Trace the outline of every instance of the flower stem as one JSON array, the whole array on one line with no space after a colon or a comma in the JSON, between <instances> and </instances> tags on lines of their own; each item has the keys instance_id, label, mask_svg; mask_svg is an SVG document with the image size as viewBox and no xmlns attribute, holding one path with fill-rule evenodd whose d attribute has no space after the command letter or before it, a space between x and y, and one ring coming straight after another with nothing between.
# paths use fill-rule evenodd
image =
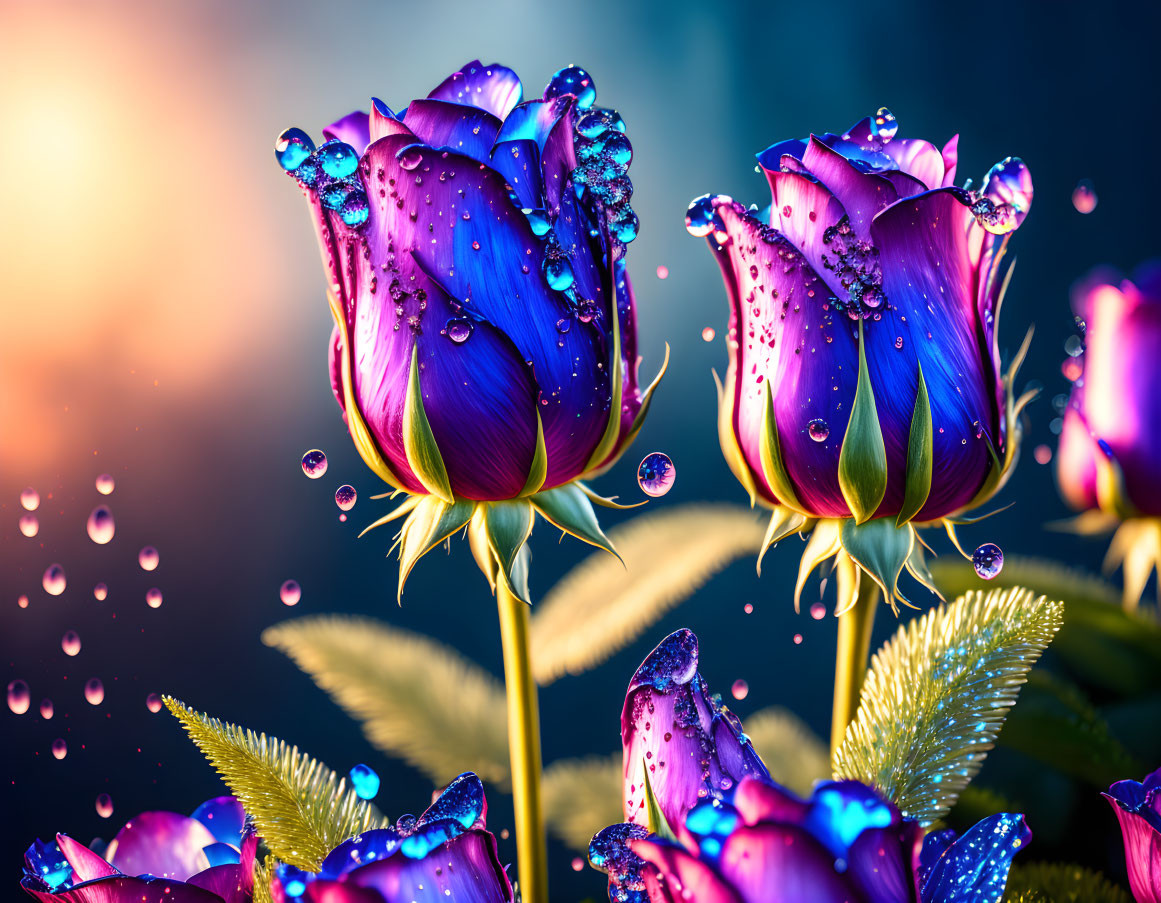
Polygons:
<instances>
[{"instance_id":1,"label":"flower stem","mask_svg":"<svg viewBox=\"0 0 1161 903\"><path fill-rule=\"evenodd\" d=\"M847 727L854 717L866 671L871 637L879 594L878 586L864 576L864 590L858 593L855 603L839 617L835 670L835 680L831 740L832 757L843 742Z\"/></svg>"},{"instance_id":2,"label":"flower stem","mask_svg":"<svg viewBox=\"0 0 1161 903\"><path fill-rule=\"evenodd\" d=\"M497 580L496 588L506 684L510 762L513 794L519 887L523 903L547 903L547 849L541 799L541 755L537 687L532 675L529 645L529 606L513 595L502 576Z\"/></svg>"}]
</instances>

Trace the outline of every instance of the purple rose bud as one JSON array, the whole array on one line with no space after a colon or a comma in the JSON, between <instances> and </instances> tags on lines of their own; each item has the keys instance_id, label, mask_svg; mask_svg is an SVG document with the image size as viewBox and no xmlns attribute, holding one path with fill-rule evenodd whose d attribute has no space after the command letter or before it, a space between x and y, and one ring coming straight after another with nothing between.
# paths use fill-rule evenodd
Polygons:
<instances>
[{"instance_id":1,"label":"purple rose bud","mask_svg":"<svg viewBox=\"0 0 1161 903\"><path fill-rule=\"evenodd\" d=\"M1112 806L1122 831L1128 876L1134 898L1138 901L1161 901L1161 769L1149 775L1143 783L1130 780L1119 781L1111 786L1105 796Z\"/></svg>"}]
</instances>

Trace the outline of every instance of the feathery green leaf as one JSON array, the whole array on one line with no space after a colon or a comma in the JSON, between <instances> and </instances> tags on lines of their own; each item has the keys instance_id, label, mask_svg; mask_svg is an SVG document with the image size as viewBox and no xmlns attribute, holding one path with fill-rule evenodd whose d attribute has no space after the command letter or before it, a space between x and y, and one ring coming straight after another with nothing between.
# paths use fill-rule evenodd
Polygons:
<instances>
[{"instance_id":1,"label":"feathery green leaf","mask_svg":"<svg viewBox=\"0 0 1161 903\"><path fill-rule=\"evenodd\" d=\"M707 579L741 555L758 552L764 532L753 513L739 507L722 505L690 505L639 516L608 533L625 564L602 551L590 556L559 581L535 609L530 627L534 674L538 682L546 685L565 674L579 674L599 664L635 638L662 615L697 590Z\"/></svg>"},{"instance_id":2,"label":"feathery green leaf","mask_svg":"<svg viewBox=\"0 0 1161 903\"><path fill-rule=\"evenodd\" d=\"M381 751L402 758L441 784L470 769L487 782L506 788L509 777L506 703L503 687L492 675L437 641L369 619L336 615L300 618L267 628L261 637L265 644L283 651L349 714L361 722L368 740Z\"/></svg>"},{"instance_id":3,"label":"feathery green leaf","mask_svg":"<svg viewBox=\"0 0 1161 903\"><path fill-rule=\"evenodd\" d=\"M1013 865L1010 871L1005 894L1003 898L1004 903L1132 903L1131 896L1100 873L1077 865L1050 863L1032 863L1025 865Z\"/></svg>"},{"instance_id":4,"label":"feathery green leaf","mask_svg":"<svg viewBox=\"0 0 1161 903\"><path fill-rule=\"evenodd\" d=\"M876 785L906 816L926 826L945 815L979 769L1027 675L1062 623L1063 604L1033 597L1029 591L1015 588L987 594L971 593L907 623L875 655L862 690L859 709L832 761L835 775Z\"/></svg>"},{"instance_id":5,"label":"feathery green leaf","mask_svg":"<svg viewBox=\"0 0 1161 903\"><path fill-rule=\"evenodd\" d=\"M388 822L330 769L282 741L219 720L197 712L168 695L163 700L244 807L271 851L282 861L309 871L317 871L324 857L341 842L370 829L387 826Z\"/></svg>"}]
</instances>

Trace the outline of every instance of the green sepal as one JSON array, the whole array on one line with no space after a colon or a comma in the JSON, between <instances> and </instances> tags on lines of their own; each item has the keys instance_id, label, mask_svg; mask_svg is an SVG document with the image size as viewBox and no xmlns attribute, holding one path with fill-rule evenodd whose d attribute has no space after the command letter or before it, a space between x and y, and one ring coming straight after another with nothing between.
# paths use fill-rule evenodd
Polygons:
<instances>
[{"instance_id":1,"label":"green sepal","mask_svg":"<svg viewBox=\"0 0 1161 903\"><path fill-rule=\"evenodd\" d=\"M794 595L794 604L796 613L800 610L800 597L807 580L814 569L824 561L833 556L841 549L840 534L840 521L836 519L822 519L816 523L801 557Z\"/></svg>"},{"instance_id":2,"label":"green sepal","mask_svg":"<svg viewBox=\"0 0 1161 903\"><path fill-rule=\"evenodd\" d=\"M421 557L469 523L476 503L472 501L460 499L450 505L435 496L423 496L402 526L399 539L400 555L399 579L397 597L400 602L404 586L412 568Z\"/></svg>"},{"instance_id":3,"label":"green sepal","mask_svg":"<svg viewBox=\"0 0 1161 903\"><path fill-rule=\"evenodd\" d=\"M518 557L531 533L534 520L533 506L526 500L509 500L507 501L481 503L484 511L484 523L488 545L499 567L498 579L503 578L514 594L524 602L529 603L526 581L526 561L524 568L524 580L519 579Z\"/></svg>"},{"instance_id":4,"label":"green sepal","mask_svg":"<svg viewBox=\"0 0 1161 903\"><path fill-rule=\"evenodd\" d=\"M590 456L585 466L585 473L598 469L614 450L621 428L621 413L623 389L623 366L621 358L621 346L620 321L616 297L616 290L610 278L608 288L611 300L611 326L612 338L609 365L610 369L611 391L609 415L605 430L600 440Z\"/></svg>"},{"instance_id":5,"label":"green sepal","mask_svg":"<svg viewBox=\"0 0 1161 903\"><path fill-rule=\"evenodd\" d=\"M542 419L537 409L536 413L537 423L537 434L534 454L528 477L524 486L520 493L520 497L526 497L539 492L547 477L547 452Z\"/></svg>"},{"instance_id":6,"label":"green sepal","mask_svg":"<svg viewBox=\"0 0 1161 903\"><path fill-rule=\"evenodd\" d=\"M573 483L537 493L530 499L536 510L557 528L585 542L619 556L608 537L602 531L590 501L582 489Z\"/></svg>"},{"instance_id":7,"label":"green sepal","mask_svg":"<svg viewBox=\"0 0 1161 903\"><path fill-rule=\"evenodd\" d=\"M842 547L855 563L877 583L884 593L884 598L895 608L895 600L907 601L898 591L898 578L912 554L915 544L915 529L909 524L899 528L889 516L858 524L849 519L842 521L841 536Z\"/></svg>"},{"instance_id":8,"label":"green sepal","mask_svg":"<svg viewBox=\"0 0 1161 903\"><path fill-rule=\"evenodd\" d=\"M659 805L652 787L647 763L643 758L642 763L643 768L644 798L648 830L663 840L677 842L676 836Z\"/></svg>"},{"instance_id":9,"label":"green sepal","mask_svg":"<svg viewBox=\"0 0 1161 903\"><path fill-rule=\"evenodd\" d=\"M761 427L760 442L760 458L763 474L781 504L790 508L801 511L802 507L794 490L792 481L782 458L777 424L774 411L772 390L770 380L765 380L765 402Z\"/></svg>"},{"instance_id":10,"label":"green sepal","mask_svg":"<svg viewBox=\"0 0 1161 903\"><path fill-rule=\"evenodd\" d=\"M517 552L510 573L503 577L510 591L519 599L529 605L530 595L528 583L531 564L531 550L526 543Z\"/></svg>"},{"instance_id":11,"label":"green sepal","mask_svg":"<svg viewBox=\"0 0 1161 903\"><path fill-rule=\"evenodd\" d=\"M958 538L955 527L955 522L945 517L942 522L949 539L960 555L968 560L972 560L972 556L967 553L962 546Z\"/></svg>"},{"instance_id":12,"label":"green sepal","mask_svg":"<svg viewBox=\"0 0 1161 903\"><path fill-rule=\"evenodd\" d=\"M918 582L938 597L942 601L947 602L946 598L937 586L928 566L923 544L920 540L917 533L916 540L906 563L906 569Z\"/></svg>"},{"instance_id":13,"label":"green sepal","mask_svg":"<svg viewBox=\"0 0 1161 903\"><path fill-rule=\"evenodd\" d=\"M643 425L652 401L652 397L658 385L667 371L670 358L670 347L666 342L664 358L660 370L642 394L640 406L629 429L620 445L622 449L626 448L634 442ZM589 478L601 475L609 469L615 463L615 459L608 461L602 465L586 469L584 477Z\"/></svg>"},{"instance_id":14,"label":"green sepal","mask_svg":"<svg viewBox=\"0 0 1161 903\"><path fill-rule=\"evenodd\" d=\"M477 504L469 523L467 532L470 549L477 564L487 580L491 589L495 592L498 570L498 566L488 541L485 519L485 504Z\"/></svg>"},{"instance_id":15,"label":"green sepal","mask_svg":"<svg viewBox=\"0 0 1161 903\"><path fill-rule=\"evenodd\" d=\"M780 540L791 534L809 529L812 522L810 518L797 511L780 506L774 509L758 555L756 566L757 574L761 576L762 562L767 551Z\"/></svg>"},{"instance_id":16,"label":"green sepal","mask_svg":"<svg viewBox=\"0 0 1161 903\"><path fill-rule=\"evenodd\" d=\"M958 526L970 525L978 523L1004 511L1014 506L1015 502L1011 502L999 508L974 516L968 516L948 517L945 519Z\"/></svg>"},{"instance_id":17,"label":"green sepal","mask_svg":"<svg viewBox=\"0 0 1161 903\"><path fill-rule=\"evenodd\" d=\"M734 364L730 364L725 384L713 370L713 374L718 396L718 417L717 422L719 443L728 467L746 491L749 497L751 507L755 506L758 497L753 475L741 449L733 425Z\"/></svg>"},{"instance_id":18,"label":"green sepal","mask_svg":"<svg viewBox=\"0 0 1161 903\"><path fill-rule=\"evenodd\" d=\"M400 518L408 514L416 508L425 496L409 496L407 499L387 514L373 522L363 529L358 535L360 538L370 531Z\"/></svg>"},{"instance_id":19,"label":"green sepal","mask_svg":"<svg viewBox=\"0 0 1161 903\"><path fill-rule=\"evenodd\" d=\"M1115 457L1098 444L1094 438L1092 442L1096 474L1096 495L1100 510L1113 515L1122 520L1126 520L1140 515L1129 500L1126 489L1123 472Z\"/></svg>"},{"instance_id":20,"label":"green sepal","mask_svg":"<svg viewBox=\"0 0 1161 903\"><path fill-rule=\"evenodd\" d=\"M840 451L838 474L840 489L857 523L864 523L872 517L884 498L887 486L887 459L865 352L862 321L859 325L859 368L857 389L847 428Z\"/></svg>"},{"instance_id":21,"label":"green sepal","mask_svg":"<svg viewBox=\"0 0 1161 903\"><path fill-rule=\"evenodd\" d=\"M905 491L903 504L896 521L900 527L912 520L924 506L930 493L933 467L933 425L928 392L921 365L918 370L918 385L909 435L905 476Z\"/></svg>"},{"instance_id":22,"label":"green sepal","mask_svg":"<svg viewBox=\"0 0 1161 903\"><path fill-rule=\"evenodd\" d=\"M414 344L403 414L403 440L405 452L411 469L422 484L431 494L450 504L455 502L447 472L425 412L419 378L418 345Z\"/></svg>"},{"instance_id":23,"label":"green sepal","mask_svg":"<svg viewBox=\"0 0 1161 903\"><path fill-rule=\"evenodd\" d=\"M615 497L604 497L594 491L585 484L578 481L573 484L578 487L592 503L604 507L617 510L628 510L648 504L648 499L635 503L627 505L618 503Z\"/></svg>"}]
</instances>

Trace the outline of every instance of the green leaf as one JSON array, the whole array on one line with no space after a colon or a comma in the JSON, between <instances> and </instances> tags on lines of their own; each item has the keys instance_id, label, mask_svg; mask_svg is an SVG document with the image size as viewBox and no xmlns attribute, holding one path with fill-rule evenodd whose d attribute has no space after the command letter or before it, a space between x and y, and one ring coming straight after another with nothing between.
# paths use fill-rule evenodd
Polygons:
<instances>
[{"instance_id":1,"label":"green leaf","mask_svg":"<svg viewBox=\"0 0 1161 903\"><path fill-rule=\"evenodd\" d=\"M888 602L894 608L896 599L901 598L897 584L899 576L912 554L915 543L915 529L908 523L899 528L892 517L884 517L867 521L861 525L850 519L841 520L841 541L843 549L879 586Z\"/></svg>"},{"instance_id":2,"label":"green leaf","mask_svg":"<svg viewBox=\"0 0 1161 903\"><path fill-rule=\"evenodd\" d=\"M795 612L799 612L801 594L811 573L821 564L841 550L841 520L829 518L816 521L800 557L794 595L794 604Z\"/></svg>"},{"instance_id":3,"label":"green leaf","mask_svg":"<svg viewBox=\"0 0 1161 903\"><path fill-rule=\"evenodd\" d=\"M536 607L531 620L531 645L534 677L545 685L566 674L579 674L599 664L632 641L672 607L690 596L712 576L740 556L757 552L763 531L752 511L729 505L688 505L637 516L609 533L625 564L603 552L594 553L565 575Z\"/></svg>"},{"instance_id":4,"label":"green leaf","mask_svg":"<svg viewBox=\"0 0 1161 903\"><path fill-rule=\"evenodd\" d=\"M587 462L585 468L586 474L598 470L615 448L621 427L624 364L622 360L622 338L620 330L620 318L617 308L617 295L610 266L610 274L605 286L611 303L610 323L611 327L611 345L608 363L611 385L611 395L608 419L602 436Z\"/></svg>"},{"instance_id":5,"label":"green leaf","mask_svg":"<svg viewBox=\"0 0 1161 903\"><path fill-rule=\"evenodd\" d=\"M883 500L887 485L887 458L865 354L862 320L859 324L859 370L856 394L840 453L838 473L840 489L857 522L862 523L871 518Z\"/></svg>"},{"instance_id":6,"label":"green leaf","mask_svg":"<svg viewBox=\"0 0 1161 903\"><path fill-rule=\"evenodd\" d=\"M910 522L924 506L930 493L933 465L933 426L928 393L921 365L918 371L918 384L908 442L904 501L897 520L899 526Z\"/></svg>"},{"instance_id":7,"label":"green leaf","mask_svg":"<svg viewBox=\"0 0 1161 903\"><path fill-rule=\"evenodd\" d=\"M645 809L648 829L663 840L676 841L676 836L660 806L653 791L647 762L643 758L641 761L644 778Z\"/></svg>"},{"instance_id":8,"label":"green leaf","mask_svg":"<svg viewBox=\"0 0 1161 903\"><path fill-rule=\"evenodd\" d=\"M936 560L930 563L931 572L945 595L952 596L991 585L1001 587L1020 585L1066 603L1065 623L1053 645L1054 656L1084 683L1127 696L1154 694L1161 683L1161 627L1152 611L1144 609L1129 613L1122 609L1120 590L1105 581L1055 562L1011 556L1006 558L1003 570L994 580L987 582L977 576L971 566L964 562Z\"/></svg>"},{"instance_id":9,"label":"green leaf","mask_svg":"<svg viewBox=\"0 0 1161 903\"><path fill-rule=\"evenodd\" d=\"M782 505L797 510L801 510L801 505L794 490L793 484L782 457L777 423L774 411L772 391L770 380L765 380L765 400L760 437L760 461L765 478Z\"/></svg>"},{"instance_id":10,"label":"green leaf","mask_svg":"<svg viewBox=\"0 0 1161 903\"><path fill-rule=\"evenodd\" d=\"M782 506L774 508L764 536L756 564L757 575L761 576L762 562L768 550L786 536L799 532L806 532L810 527L810 519L801 513Z\"/></svg>"},{"instance_id":11,"label":"green leaf","mask_svg":"<svg viewBox=\"0 0 1161 903\"><path fill-rule=\"evenodd\" d=\"M573 850L586 854L591 837L604 827L624 820L622 802L622 752L618 752L605 756L595 756L582 759L559 760L548 766L544 772L542 786L544 814L550 831Z\"/></svg>"},{"instance_id":12,"label":"green leaf","mask_svg":"<svg viewBox=\"0 0 1161 903\"><path fill-rule=\"evenodd\" d=\"M601 529L589 498L581 488L573 482L559 487L538 493L530 499L538 512L560 530L617 556L615 548Z\"/></svg>"},{"instance_id":13,"label":"green leaf","mask_svg":"<svg viewBox=\"0 0 1161 903\"><path fill-rule=\"evenodd\" d=\"M1017 588L1005 592L971 593L909 622L875 654L861 693L859 709L831 763L836 777L857 779L877 787L900 808L905 817L927 825L944 816L979 769L1030 670L1061 625L1064 606Z\"/></svg>"},{"instance_id":14,"label":"green leaf","mask_svg":"<svg viewBox=\"0 0 1161 903\"><path fill-rule=\"evenodd\" d=\"M525 602L529 602L526 586L522 586L517 571L517 557L532 532L534 517L532 506L527 500L508 500L510 501L480 503L484 509L484 522L488 544L510 589Z\"/></svg>"},{"instance_id":15,"label":"green leaf","mask_svg":"<svg viewBox=\"0 0 1161 903\"><path fill-rule=\"evenodd\" d=\"M425 412L421 388L418 358L418 343L413 345L409 377L403 415L403 443L408 462L418 479L429 492L451 504L454 499L448 475Z\"/></svg>"},{"instance_id":16,"label":"green leaf","mask_svg":"<svg viewBox=\"0 0 1161 903\"><path fill-rule=\"evenodd\" d=\"M547 452L542 419L538 409L536 413L537 423L537 434L534 454L528 477L519 496L524 497L531 495L539 491L545 482L547 474Z\"/></svg>"},{"instance_id":17,"label":"green leaf","mask_svg":"<svg viewBox=\"0 0 1161 903\"><path fill-rule=\"evenodd\" d=\"M785 708L773 706L755 712L744 718L744 730L770 773L781 785L801 795L809 795L815 782L829 777L829 755L825 744L795 715Z\"/></svg>"},{"instance_id":18,"label":"green leaf","mask_svg":"<svg viewBox=\"0 0 1161 903\"><path fill-rule=\"evenodd\" d=\"M509 778L506 699L503 687L495 677L453 650L429 638L365 618L335 615L299 618L269 627L262 634L263 643L286 654L351 717L361 722L368 741L380 751L405 760L441 786L468 769L488 783L506 788Z\"/></svg>"},{"instance_id":19,"label":"green leaf","mask_svg":"<svg viewBox=\"0 0 1161 903\"><path fill-rule=\"evenodd\" d=\"M167 695L163 700L244 807L270 850L282 861L308 871L317 871L324 857L338 844L365 831L390 825L371 804L359 798L333 771L278 739L244 729L197 712Z\"/></svg>"},{"instance_id":20,"label":"green leaf","mask_svg":"<svg viewBox=\"0 0 1161 903\"><path fill-rule=\"evenodd\" d=\"M423 496L403 524L399 537L400 559L397 598L401 600L405 583L412 569L419 559L469 523L476 503L469 500L460 499L450 505L436 496Z\"/></svg>"},{"instance_id":21,"label":"green leaf","mask_svg":"<svg viewBox=\"0 0 1161 903\"><path fill-rule=\"evenodd\" d=\"M1049 863L1032 863L1025 865L1014 864L1009 873L1006 891L1002 899L1006 903L1133 903L1130 895L1102 874L1078 865Z\"/></svg>"}]
</instances>

